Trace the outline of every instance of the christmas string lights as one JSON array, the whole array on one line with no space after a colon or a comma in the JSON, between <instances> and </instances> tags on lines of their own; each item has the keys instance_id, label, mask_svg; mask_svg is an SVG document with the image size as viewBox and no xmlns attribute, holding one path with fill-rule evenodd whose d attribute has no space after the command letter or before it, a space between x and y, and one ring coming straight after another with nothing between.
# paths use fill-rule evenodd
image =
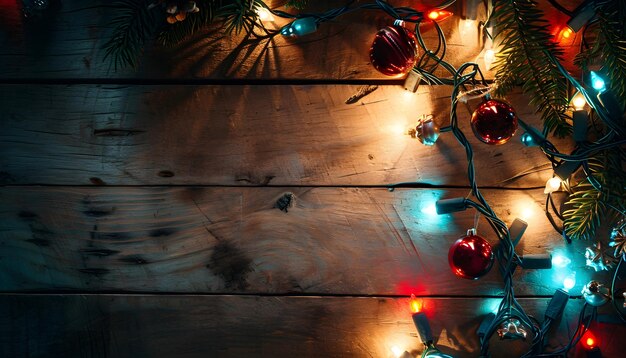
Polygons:
<instances>
[{"instance_id":1,"label":"christmas string lights","mask_svg":"<svg viewBox=\"0 0 626 358\"><path fill-rule=\"evenodd\" d=\"M315 32L320 26L345 14L359 10L376 10L385 12L393 20L389 27L407 36L390 37L385 35L383 43L405 38L399 52L402 61L386 61L381 67L377 61L391 48L383 45L382 53L370 57L374 66L384 74L396 76L408 73L406 87L414 92L420 82L452 86L449 124L438 128L432 117L424 116L416 127L416 136L424 145L434 145L440 133L451 133L465 150L467 162L467 177L472 197L439 200L435 208L438 213L450 213L470 208L484 216L496 237L491 254L497 257L497 264L503 279L503 295L497 310L485 320L479 329L480 350L483 357L489 354L490 337L496 334L504 338L524 338L531 341L531 348L526 356L541 356L547 328L564 305L569 294L558 289L553 298L556 304L541 324L526 314L515 298L512 276L516 268L547 268L554 261L548 256L517 255L514 248L522 236L515 222L510 228L497 216L483 196L476 182L473 148L458 124L457 105L476 95L485 99L472 123L473 131L480 140L488 144L503 144L513 136L518 125L526 131L520 138L525 145L538 147L550 162L554 175L546 184L546 214L551 207L558 218L563 220L564 216L556 207L551 195L562 190L570 192L573 186L569 179L582 167L586 180L602 193L608 192L590 170L589 159L595 154L626 144L625 130L621 123L623 113L601 73L590 72L591 87L596 91L595 95L572 76L549 50L534 55L547 59L572 86L576 94L571 102L574 138L578 146L568 154L561 153L546 137L548 133L527 125L506 102L487 96L490 86L485 80L478 63L466 63L456 68L444 60L446 52L446 38L438 24L448 12L444 9L455 1L444 1L430 11L420 11L407 7L393 7L387 1L377 0L370 3L347 2L344 6L319 14L292 14L278 10L256 11L260 27L270 15L294 20L275 32L269 32L271 36L279 33L289 38L301 37ZM415 312L413 318L425 348L423 356L435 357L440 353L432 343L433 339L425 315ZM595 307L589 315L585 313L591 306L587 304L583 308L575 333L567 346L551 354L565 354L580 340L595 317ZM484 49L485 68L490 68L496 56L491 35L500 24L488 21L484 28L487 39ZM591 19L588 10L570 13L569 29L561 35L569 37ZM591 113L609 128L605 134L594 139L586 132ZM435 46L426 46L421 25L426 22L431 23L430 29L436 33ZM563 289L568 290L575 288L576 278L574 271L563 279ZM570 242L565 229L559 228L549 216L552 225ZM437 70L445 71L446 76L435 76ZM465 14L472 21L475 16L469 12ZM560 265L567 261L563 259L555 261ZM389 185L391 189L402 185Z\"/></svg>"}]
</instances>

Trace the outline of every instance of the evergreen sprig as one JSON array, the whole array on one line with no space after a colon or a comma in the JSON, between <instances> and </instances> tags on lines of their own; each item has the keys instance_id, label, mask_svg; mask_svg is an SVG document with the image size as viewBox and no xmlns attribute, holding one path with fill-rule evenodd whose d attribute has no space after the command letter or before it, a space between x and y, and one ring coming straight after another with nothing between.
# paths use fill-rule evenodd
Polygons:
<instances>
[{"instance_id":1,"label":"evergreen sprig","mask_svg":"<svg viewBox=\"0 0 626 358\"><path fill-rule=\"evenodd\" d=\"M104 45L106 59L112 56L115 69L126 67L137 67L140 56L146 45L156 39L157 43L164 46L173 46L195 34L213 23L220 23L226 33L252 32L259 21L256 7L265 6L263 0L195 0L199 9L198 13L189 14L185 20L168 25L165 20L166 16L164 6L167 2L160 2L156 0L119 0L112 5L118 15L112 22L115 26L112 36ZM300 9L307 5L308 0L291 0L286 2L285 6Z\"/></svg>"},{"instance_id":2,"label":"evergreen sprig","mask_svg":"<svg viewBox=\"0 0 626 358\"><path fill-rule=\"evenodd\" d=\"M559 136L565 136L571 132L571 125L567 123L568 117L566 113L568 102L566 80L557 67L547 54L551 54L558 59L562 56L562 51L552 39L552 35L548 30L549 24L543 17L543 13L532 0L494 0L494 9L488 21L498 27L494 37L495 42L500 42L502 49L498 54L494 67L496 71L495 79L498 84L496 94L502 95L511 91L513 87L521 83L524 93L530 94L530 103L536 107L542 118L545 132L552 132Z\"/></svg>"},{"instance_id":3,"label":"evergreen sprig","mask_svg":"<svg viewBox=\"0 0 626 358\"><path fill-rule=\"evenodd\" d=\"M597 61L603 68L603 73L608 77L608 85L624 106L626 98L626 20L626 1L609 1L605 0L596 3L597 22L588 29L588 37L592 39L593 45L586 49L576 56L575 63L578 66L587 71L591 65L595 65Z\"/></svg>"},{"instance_id":4,"label":"evergreen sprig","mask_svg":"<svg viewBox=\"0 0 626 358\"><path fill-rule=\"evenodd\" d=\"M603 225L614 224L623 214L626 209L626 184L624 180L626 173L622 165L626 160L626 150L619 149L601 152L588 161L588 178L574 187L565 204L567 209L563 211L565 233L573 239L589 240L596 237L597 229Z\"/></svg>"},{"instance_id":5,"label":"evergreen sprig","mask_svg":"<svg viewBox=\"0 0 626 358\"><path fill-rule=\"evenodd\" d=\"M115 26L111 38L104 44L105 52L105 59L112 57L115 70L122 67L131 67L136 68L138 64L138 59L146 44L153 39L161 23L163 23L166 15L155 8L149 8L145 0L119 0L111 6L116 11L117 15L111 22Z\"/></svg>"}]
</instances>

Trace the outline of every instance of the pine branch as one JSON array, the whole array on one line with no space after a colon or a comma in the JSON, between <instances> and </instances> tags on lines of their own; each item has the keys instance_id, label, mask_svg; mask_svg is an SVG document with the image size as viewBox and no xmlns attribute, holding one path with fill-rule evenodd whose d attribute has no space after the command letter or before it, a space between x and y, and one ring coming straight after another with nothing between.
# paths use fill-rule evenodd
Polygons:
<instances>
[{"instance_id":1,"label":"pine branch","mask_svg":"<svg viewBox=\"0 0 626 358\"><path fill-rule=\"evenodd\" d=\"M258 5L262 5L262 0L234 0L229 4L225 5L220 8L217 15L224 24L226 33L239 33L243 31L249 33L253 31L258 17L255 7Z\"/></svg>"},{"instance_id":2,"label":"pine branch","mask_svg":"<svg viewBox=\"0 0 626 358\"><path fill-rule=\"evenodd\" d=\"M573 192L569 197L565 205L568 209L563 212L565 231L571 238L587 240L594 238L599 227L605 224L614 224L623 214L626 209L626 185L624 181L626 172L622 164L626 159L626 150L620 148L608 151L601 152L587 162L593 180L600 184L598 188L588 181L584 181L573 188Z\"/></svg>"},{"instance_id":3,"label":"pine branch","mask_svg":"<svg viewBox=\"0 0 626 358\"><path fill-rule=\"evenodd\" d=\"M136 68L139 62L139 57L146 43L152 40L159 26L163 23L164 15L154 9L148 9L148 4L142 0L119 0L112 6L119 15L111 22L115 26L112 37L104 44L105 53L104 60L112 56L115 70L122 67L131 67Z\"/></svg>"},{"instance_id":4,"label":"pine branch","mask_svg":"<svg viewBox=\"0 0 626 358\"><path fill-rule=\"evenodd\" d=\"M563 51L552 41L552 36L548 31L548 23L543 17L542 11L538 9L535 2L531 0L494 0L494 10L489 21L495 24L498 31L494 37L495 41L501 40L503 50L498 53L495 66L498 88L496 94L502 95L508 92L516 85L521 82L523 91L530 95L530 104L537 107L537 111L541 112L545 130L559 136L565 136L571 132L571 125L567 123L568 117L565 112L568 105L567 88L565 79L556 66L546 54L551 54L559 59Z\"/></svg>"}]
</instances>

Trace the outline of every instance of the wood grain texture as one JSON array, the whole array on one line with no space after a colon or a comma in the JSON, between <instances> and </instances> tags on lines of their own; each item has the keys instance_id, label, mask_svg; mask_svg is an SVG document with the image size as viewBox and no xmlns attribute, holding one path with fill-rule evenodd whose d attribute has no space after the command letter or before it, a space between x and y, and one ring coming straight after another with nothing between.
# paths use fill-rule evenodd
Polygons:
<instances>
[{"instance_id":1,"label":"wood grain texture","mask_svg":"<svg viewBox=\"0 0 626 358\"><path fill-rule=\"evenodd\" d=\"M406 130L415 124L420 115L432 113L442 127L449 122L450 88L424 86L415 94L405 91L399 86L383 86L354 104L348 105L343 102L358 91L358 86L346 85L276 86L140 86L94 85L51 86L0 85L0 105L3 109L0 124L0 184L125 185L183 184L222 185L376 185L415 181L437 185L467 185L465 151L450 133L443 134L434 147L426 147L406 134ZM519 140L522 130L506 145L490 146L479 142L471 133L468 109L458 107L459 123L474 146L478 184L487 186L510 187L541 187L552 174L550 164L538 148L526 148ZM528 99L518 93L508 97L522 119L539 127L541 121L528 106ZM566 151L572 144L562 140L554 140L560 150Z\"/></svg>"},{"instance_id":2,"label":"wood grain texture","mask_svg":"<svg viewBox=\"0 0 626 358\"><path fill-rule=\"evenodd\" d=\"M140 68L115 71L110 61L104 59L103 46L113 31L112 20L117 12L107 0L63 0L61 8L36 21L19 21L0 30L0 78L109 78L214 78L351 79L388 79L371 67L368 52L376 30L392 23L391 18L379 11L360 11L322 25L316 33L299 39L286 39L279 35L269 40L253 41L242 36L228 36L219 31L208 29L172 48L165 48L149 46ZM456 67L467 61L476 61L483 67L482 47L483 39L477 22L467 27L458 15L440 23L448 44L446 60ZM545 2L541 2L541 7L546 10L555 34L568 19L556 11ZM343 0L312 1L310 12L321 12L346 5ZM433 24L425 24L422 29L427 46L436 46ZM563 43L567 51L567 58L572 58L580 43L580 36L575 36L571 43ZM420 8L425 5L411 1L393 1L394 6L408 5ZM461 1L449 8L456 14L461 14ZM287 22L280 19L267 26L279 28Z\"/></svg>"},{"instance_id":3,"label":"wood grain texture","mask_svg":"<svg viewBox=\"0 0 626 358\"><path fill-rule=\"evenodd\" d=\"M267 357L392 357L391 346L411 352L414 358L422 351L408 308L408 299L372 298L192 296L42 295L0 295L0 354L9 357ZM498 299L425 299L423 303L439 347L444 352L459 358L478 356L479 344L475 333L483 315L498 303ZM582 305L580 300L570 300L563 318L549 336L547 350L553 350L567 343ZM626 331L623 325L598 324L592 328L601 338L600 345L605 357L620 357L623 345L618 342ZM517 357L529 347L522 341L503 341L493 338L490 346L494 357ZM520 299L522 306L541 320L548 301L544 299ZM578 346L572 357L585 357L584 351Z\"/></svg>"},{"instance_id":4,"label":"wood grain texture","mask_svg":"<svg viewBox=\"0 0 626 358\"><path fill-rule=\"evenodd\" d=\"M448 267L447 255L450 245L474 224L474 212L470 210L454 215L437 216L423 213L437 198L465 196L468 190L411 190L311 188L119 188L8 187L0 189L0 291L67 290L157 292L278 293L297 292L339 294L370 294L491 295L501 293L502 283L497 269L477 282L456 278ZM484 192L497 214L510 223L528 208L535 214L528 219L529 227L518 249L519 254L564 252L573 262L567 268L517 272L516 293L523 295L548 295L561 286L564 276L576 271L577 285L571 292L578 292L593 274L584 267L584 242L568 245L554 231L541 211L545 197L542 190L494 190ZM485 222L480 222L478 231L495 245L496 239ZM606 275L594 274L598 278L606 282Z\"/></svg>"}]
</instances>

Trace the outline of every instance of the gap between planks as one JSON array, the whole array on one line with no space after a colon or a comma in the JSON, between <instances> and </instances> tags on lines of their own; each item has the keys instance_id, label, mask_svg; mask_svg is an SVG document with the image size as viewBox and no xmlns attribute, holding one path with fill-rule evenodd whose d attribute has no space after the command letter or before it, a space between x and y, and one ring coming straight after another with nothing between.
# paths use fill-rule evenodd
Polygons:
<instances>
[{"instance_id":1,"label":"gap between planks","mask_svg":"<svg viewBox=\"0 0 626 358\"><path fill-rule=\"evenodd\" d=\"M289 298L369 298L392 299L406 299L412 297L411 295L359 294L311 293L235 293L201 292L196 293L178 292L138 291L78 291L72 290L68 291L60 290L39 290L30 292L18 291L12 291L0 292L0 297L3 296L170 296L201 297L266 297ZM504 297L500 295L414 295L415 298L424 299L448 299L452 300L465 299L499 299ZM516 295L515 299L547 299L552 298L552 295ZM574 300L583 299L582 295L573 295L568 298Z\"/></svg>"}]
</instances>

